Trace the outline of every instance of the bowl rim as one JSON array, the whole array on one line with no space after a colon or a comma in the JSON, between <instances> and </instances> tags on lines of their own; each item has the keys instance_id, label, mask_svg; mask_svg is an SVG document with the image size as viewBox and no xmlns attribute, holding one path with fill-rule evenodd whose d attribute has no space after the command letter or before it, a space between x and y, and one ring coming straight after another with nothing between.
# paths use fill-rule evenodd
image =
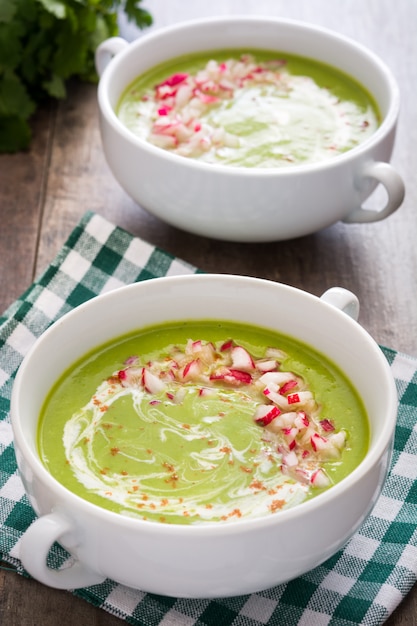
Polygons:
<instances>
[{"instance_id":1,"label":"bowl rim","mask_svg":"<svg viewBox=\"0 0 417 626\"><path fill-rule=\"evenodd\" d=\"M235 532L249 532L254 528L262 528L280 524L306 516L336 500L343 498L347 491L352 490L371 470L377 466L384 455L390 452L395 428L398 404L398 398L394 379L389 365L377 343L361 325L339 309L316 296L301 289L266 279L244 276L217 274L191 274L156 278L124 286L96 296L67 313L49 327L34 343L23 360L18 370L12 390L11 401L11 422L14 440L18 444L19 454L30 468L33 475L53 495L61 507L65 501L66 515L77 515L77 510L92 517L111 524L144 532L165 534L201 536L214 535L224 536ZM376 445L366 455L359 465L348 475L329 489L313 498L274 515L238 520L231 520L224 524L218 524L211 522L188 525L157 523L132 517L111 511L82 498L64 486L48 472L23 429L19 412L22 379L33 355L41 344L49 340L50 335L55 333L57 328L65 326L67 320L82 315L84 310L99 306L108 299L117 297L117 293L146 289L146 284L158 282L162 291L166 283L184 282L191 283L196 281L209 283L215 280L246 284L263 283L270 288L293 293L332 311L332 315L340 316L344 323L353 327L360 336L363 345L374 354L374 358L379 360L381 373L384 380L383 391L386 395L386 414L387 418ZM342 370L341 364L335 363Z\"/></svg>"},{"instance_id":2,"label":"bowl rim","mask_svg":"<svg viewBox=\"0 0 417 626\"><path fill-rule=\"evenodd\" d=\"M113 57L101 75L98 86L98 101L100 113L117 133L132 145L142 149L145 153L173 164L182 165L198 171L215 172L219 175L254 177L297 176L303 172L307 173L335 168L358 157L366 155L367 151L376 144L395 127L399 115L400 101L399 86L391 70L378 55L361 43L332 29L300 20L262 15L242 15L216 16L192 19L161 27L146 33L131 42L127 42L127 46ZM167 35L205 26L215 27L222 24L246 24L251 22L259 25L270 24L299 29L321 35L334 43L349 46L372 61L379 71L389 89L390 95L389 107L380 125L373 134L364 141L343 153L316 163L302 163L283 168L279 166L270 168L254 167L237 167L216 163L208 163L176 154L152 144L138 137L121 122L110 103L108 93L111 79L127 58L135 54L137 50L155 41L162 40ZM130 83L124 86L125 90Z\"/></svg>"}]
</instances>

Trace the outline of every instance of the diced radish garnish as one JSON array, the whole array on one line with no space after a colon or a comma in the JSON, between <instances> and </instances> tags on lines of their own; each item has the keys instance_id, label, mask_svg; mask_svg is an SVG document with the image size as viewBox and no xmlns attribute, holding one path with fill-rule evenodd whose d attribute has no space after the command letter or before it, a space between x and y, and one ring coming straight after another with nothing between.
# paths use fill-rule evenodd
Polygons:
<instances>
[{"instance_id":1,"label":"diced radish garnish","mask_svg":"<svg viewBox=\"0 0 417 626\"><path fill-rule=\"evenodd\" d=\"M251 356L247 350L241 346L234 346L231 351L231 355L233 367L238 370L249 371L254 369L255 365L253 360Z\"/></svg>"},{"instance_id":2,"label":"diced radish garnish","mask_svg":"<svg viewBox=\"0 0 417 626\"><path fill-rule=\"evenodd\" d=\"M275 358L279 361L283 360L287 357L286 353L281 350L278 349L273 347L270 347L266 349L265 356L268 357Z\"/></svg>"},{"instance_id":3,"label":"diced radish garnish","mask_svg":"<svg viewBox=\"0 0 417 626\"><path fill-rule=\"evenodd\" d=\"M251 375L247 372L226 368L222 368L215 372L210 375L210 380L218 380L226 382L232 384L237 385L242 383L249 384L253 381Z\"/></svg>"},{"instance_id":4,"label":"diced radish garnish","mask_svg":"<svg viewBox=\"0 0 417 626\"><path fill-rule=\"evenodd\" d=\"M229 379L230 378L245 384L250 384L252 381L252 376L247 372L235 369L229 369L229 374L228 372L227 379Z\"/></svg>"},{"instance_id":5,"label":"diced radish garnish","mask_svg":"<svg viewBox=\"0 0 417 626\"><path fill-rule=\"evenodd\" d=\"M181 404L182 403L184 399L186 394L186 390L184 387L180 387L176 392L173 399L174 403L179 404Z\"/></svg>"},{"instance_id":6,"label":"diced radish garnish","mask_svg":"<svg viewBox=\"0 0 417 626\"><path fill-rule=\"evenodd\" d=\"M292 428L287 428L283 429L283 433L289 445L291 451L295 446L295 439L298 434L298 429L294 427Z\"/></svg>"},{"instance_id":7,"label":"diced radish garnish","mask_svg":"<svg viewBox=\"0 0 417 626\"><path fill-rule=\"evenodd\" d=\"M129 357L124 361L125 365L133 365L138 359L138 357L133 355Z\"/></svg>"},{"instance_id":8,"label":"diced radish garnish","mask_svg":"<svg viewBox=\"0 0 417 626\"><path fill-rule=\"evenodd\" d=\"M330 479L329 478L326 474L323 469L319 468L312 475L310 479L311 484L315 487L320 488L328 487L331 483Z\"/></svg>"},{"instance_id":9,"label":"diced radish garnish","mask_svg":"<svg viewBox=\"0 0 417 626\"><path fill-rule=\"evenodd\" d=\"M255 365L256 369L260 371L261 372L270 372L275 370L277 366L277 362L276 361L271 359L272 360L260 360L256 361Z\"/></svg>"},{"instance_id":10,"label":"diced radish garnish","mask_svg":"<svg viewBox=\"0 0 417 626\"><path fill-rule=\"evenodd\" d=\"M327 419L322 419L324 420L320 420L320 424L324 431L329 432L331 432L335 430L335 428L331 421Z\"/></svg>"},{"instance_id":11,"label":"diced radish garnish","mask_svg":"<svg viewBox=\"0 0 417 626\"><path fill-rule=\"evenodd\" d=\"M153 133L149 135L149 139L153 144L162 148L172 148L176 147L178 143L175 137L171 136L167 136L162 134Z\"/></svg>"},{"instance_id":12,"label":"diced radish garnish","mask_svg":"<svg viewBox=\"0 0 417 626\"><path fill-rule=\"evenodd\" d=\"M298 465L298 458L295 452L291 451L283 455L282 460L282 461L286 466L290 467L294 467Z\"/></svg>"},{"instance_id":13,"label":"diced radish garnish","mask_svg":"<svg viewBox=\"0 0 417 626\"><path fill-rule=\"evenodd\" d=\"M130 367L125 369L118 372L118 376L119 380L124 387L139 387L142 385L143 367L138 368Z\"/></svg>"},{"instance_id":14,"label":"diced radish garnish","mask_svg":"<svg viewBox=\"0 0 417 626\"><path fill-rule=\"evenodd\" d=\"M311 403L314 399L312 393L309 391L300 391L300 392L293 394L288 395L286 398L289 404L293 405L295 404L302 405L307 405Z\"/></svg>"},{"instance_id":15,"label":"diced radish garnish","mask_svg":"<svg viewBox=\"0 0 417 626\"><path fill-rule=\"evenodd\" d=\"M331 441L332 445L336 447L338 450L342 450L345 446L346 442L346 432L342 430L340 432L334 433L329 436L329 440Z\"/></svg>"},{"instance_id":16,"label":"diced radish garnish","mask_svg":"<svg viewBox=\"0 0 417 626\"><path fill-rule=\"evenodd\" d=\"M274 383L280 386L293 379L294 378L294 374L290 372L285 372L278 371L274 372L267 372L260 377L258 380L268 386L270 383Z\"/></svg>"},{"instance_id":17,"label":"diced radish garnish","mask_svg":"<svg viewBox=\"0 0 417 626\"><path fill-rule=\"evenodd\" d=\"M273 402L279 407L283 410L289 409L288 408L288 403L287 398L281 395L269 387L266 387L263 392L266 397L272 402Z\"/></svg>"},{"instance_id":18,"label":"diced radish garnish","mask_svg":"<svg viewBox=\"0 0 417 626\"><path fill-rule=\"evenodd\" d=\"M183 107L185 107L191 98L192 94L192 87L186 84L181 84L179 87L175 96L175 103L176 107L180 109Z\"/></svg>"},{"instance_id":19,"label":"diced radish garnish","mask_svg":"<svg viewBox=\"0 0 417 626\"><path fill-rule=\"evenodd\" d=\"M308 427L310 423L308 418L304 411L299 411L301 412L298 412L296 417L294 421L295 426L300 430Z\"/></svg>"},{"instance_id":20,"label":"diced radish garnish","mask_svg":"<svg viewBox=\"0 0 417 626\"><path fill-rule=\"evenodd\" d=\"M261 404L256 409L254 417L255 421L261 425L265 426L271 423L274 419L280 415L280 411L277 407L273 405L269 405Z\"/></svg>"},{"instance_id":21,"label":"diced radish garnish","mask_svg":"<svg viewBox=\"0 0 417 626\"><path fill-rule=\"evenodd\" d=\"M158 86L162 86L166 85L171 87L179 84L183 82L188 78L189 74L185 73L176 73L170 76L158 85Z\"/></svg>"},{"instance_id":22,"label":"diced radish garnish","mask_svg":"<svg viewBox=\"0 0 417 626\"><path fill-rule=\"evenodd\" d=\"M300 397L298 393L294 393L287 396L287 400L288 404L291 404L300 403Z\"/></svg>"},{"instance_id":23,"label":"diced radish garnish","mask_svg":"<svg viewBox=\"0 0 417 626\"><path fill-rule=\"evenodd\" d=\"M311 444L313 448L313 450L317 452L318 451L324 450L328 445L328 440L320 435L316 433L314 433L311 438Z\"/></svg>"},{"instance_id":24,"label":"diced radish garnish","mask_svg":"<svg viewBox=\"0 0 417 626\"><path fill-rule=\"evenodd\" d=\"M148 370L149 369L143 368L143 386L149 393L156 394L166 389L165 383L158 377Z\"/></svg>"},{"instance_id":25,"label":"diced radish garnish","mask_svg":"<svg viewBox=\"0 0 417 626\"><path fill-rule=\"evenodd\" d=\"M201 367L199 359L190 361L186 364L183 370L182 375L183 380L197 380L201 373Z\"/></svg>"},{"instance_id":26,"label":"diced radish garnish","mask_svg":"<svg viewBox=\"0 0 417 626\"><path fill-rule=\"evenodd\" d=\"M295 426L296 427L295 421L297 417L297 413L295 412L288 412L286 411L282 413L281 421L283 429L284 428L291 428Z\"/></svg>"},{"instance_id":27,"label":"diced radish garnish","mask_svg":"<svg viewBox=\"0 0 417 626\"><path fill-rule=\"evenodd\" d=\"M166 116L172 109L173 108L167 105L163 105L165 106L161 106L157 111L158 115L162 116Z\"/></svg>"},{"instance_id":28,"label":"diced radish garnish","mask_svg":"<svg viewBox=\"0 0 417 626\"><path fill-rule=\"evenodd\" d=\"M287 393L292 389L293 389L298 385L298 381L294 379L292 379L283 384L280 388L279 392L283 395Z\"/></svg>"}]
</instances>

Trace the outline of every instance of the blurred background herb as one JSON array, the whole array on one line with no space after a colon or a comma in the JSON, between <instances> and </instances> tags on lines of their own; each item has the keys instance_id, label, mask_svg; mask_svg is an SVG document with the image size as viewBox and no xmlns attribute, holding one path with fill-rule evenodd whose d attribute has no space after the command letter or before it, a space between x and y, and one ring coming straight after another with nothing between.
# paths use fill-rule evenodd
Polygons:
<instances>
[{"instance_id":1,"label":"blurred background herb","mask_svg":"<svg viewBox=\"0 0 417 626\"><path fill-rule=\"evenodd\" d=\"M30 118L42 101L49 97L57 99L66 97L66 83L72 76L89 81L97 80L94 65L94 52L98 44L105 39L118 34L118 11L123 10L129 19L142 29L152 24L151 14L140 6L142 0L0 0L0 152L15 152L28 148L31 140Z\"/></svg>"}]
</instances>

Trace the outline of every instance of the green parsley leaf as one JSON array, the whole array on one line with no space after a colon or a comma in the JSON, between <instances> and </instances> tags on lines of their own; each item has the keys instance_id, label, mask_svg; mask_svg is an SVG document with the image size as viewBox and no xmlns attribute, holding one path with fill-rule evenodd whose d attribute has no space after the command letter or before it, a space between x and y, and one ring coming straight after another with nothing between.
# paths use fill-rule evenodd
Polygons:
<instances>
[{"instance_id":1,"label":"green parsley leaf","mask_svg":"<svg viewBox=\"0 0 417 626\"><path fill-rule=\"evenodd\" d=\"M5 23L10 23L15 14L17 8L16 4L17 0L2 0L0 4L0 23L4 22Z\"/></svg>"},{"instance_id":2,"label":"green parsley leaf","mask_svg":"<svg viewBox=\"0 0 417 626\"><path fill-rule=\"evenodd\" d=\"M107 38L118 34L117 15L119 10L124 10L129 20L135 22L139 28L145 28L152 23L152 16L140 6L142 0L0 0L0 152L13 152L27 148L31 140L30 117L45 98L66 98L66 81L73 78L91 81L97 80L94 61L96 47Z\"/></svg>"}]
</instances>

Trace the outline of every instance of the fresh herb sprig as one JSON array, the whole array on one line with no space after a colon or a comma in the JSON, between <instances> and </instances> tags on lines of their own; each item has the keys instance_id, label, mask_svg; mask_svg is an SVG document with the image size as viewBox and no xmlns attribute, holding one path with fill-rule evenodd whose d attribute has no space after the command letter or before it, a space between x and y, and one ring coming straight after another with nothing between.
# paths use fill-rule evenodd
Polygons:
<instances>
[{"instance_id":1,"label":"fresh herb sprig","mask_svg":"<svg viewBox=\"0 0 417 626\"><path fill-rule=\"evenodd\" d=\"M61 99L66 96L66 83L72 76L92 82L97 79L94 64L94 52L99 43L107 38L118 34L117 14L120 9L141 29L152 24L152 15L140 6L141 0L0 0L0 152L16 152L27 148L31 141L30 118L43 100L49 97Z\"/></svg>"}]
</instances>

